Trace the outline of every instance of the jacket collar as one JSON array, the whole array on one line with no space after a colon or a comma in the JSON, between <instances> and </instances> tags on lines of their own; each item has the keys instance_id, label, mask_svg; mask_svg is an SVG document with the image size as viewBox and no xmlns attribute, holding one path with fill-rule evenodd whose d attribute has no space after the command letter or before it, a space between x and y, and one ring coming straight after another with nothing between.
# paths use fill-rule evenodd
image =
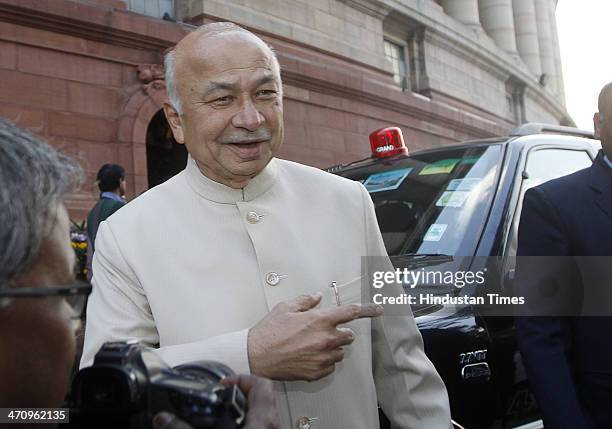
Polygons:
<instances>
[{"instance_id":1,"label":"jacket collar","mask_svg":"<svg viewBox=\"0 0 612 429\"><path fill-rule=\"evenodd\" d=\"M606 190L612 186L612 170L604 158L604 154L603 150L600 150L591 168L591 179L590 184L592 188L600 192L602 192Z\"/></svg>"},{"instance_id":2,"label":"jacket collar","mask_svg":"<svg viewBox=\"0 0 612 429\"><path fill-rule=\"evenodd\" d=\"M590 185L598 194L595 198L597 205L607 214L612 217L612 170L604 158L604 154L602 150L600 150L591 168L591 180Z\"/></svg>"},{"instance_id":3,"label":"jacket collar","mask_svg":"<svg viewBox=\"0 0 612 429\"><path fill-rule=\"evenodd\" d=\"M100 199L110 199L119 202L125 203L125 200L120 196L112 192L102 192L100 196Z\"/></svg>"},{"instance_id":4,"label":"jacket collar","mask_svg":"<svg viewBox=\"0 0 612 429\"><path fill-rule=\"evenodd\" d=\"M264 193L274 185L278 175L278 169L275 157L270 161L267 166L242 189L235 189L214 181L205 176L200 170L193 158L189 156L187 161L186 172L186 177L189 184L194 191L205 199L218 203L233 204L244 201L252 201Z\"/></svg>"}]
</instances>

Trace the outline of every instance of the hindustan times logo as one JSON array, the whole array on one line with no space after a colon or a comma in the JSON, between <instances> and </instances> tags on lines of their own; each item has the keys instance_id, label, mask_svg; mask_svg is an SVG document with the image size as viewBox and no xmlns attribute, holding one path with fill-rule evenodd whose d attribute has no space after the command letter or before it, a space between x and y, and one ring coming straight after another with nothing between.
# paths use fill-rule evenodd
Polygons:
<instances>
[{"instance_id":1,"label":"hindustan times logo","mask_svg":"<svg viewBox=\"0 0 612 429\"><path fill-rule=\"evenodd\" d=\"M485 281L485 276L486 270L474 271L434 271L422 269L414 270L396 268L395 271L376 271L372 273L372 287L378 289L389 284L401 284L408 286L412 289L420 285L441 285L454 286L460 289L467 285L482 285Z\"/></svg>"}]
</instances>

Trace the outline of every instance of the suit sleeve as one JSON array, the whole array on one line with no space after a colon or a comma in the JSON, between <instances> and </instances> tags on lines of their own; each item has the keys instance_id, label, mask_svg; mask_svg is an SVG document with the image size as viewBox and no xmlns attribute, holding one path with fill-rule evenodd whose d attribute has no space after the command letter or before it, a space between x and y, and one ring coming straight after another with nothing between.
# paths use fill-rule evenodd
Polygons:
<instances>
[{"instance_id":1,"label":"suit sleeve","mask_svg":"<svg viewBox=\"0 0 612 429\"><path fill-rule=\"evenodd\" d=\"M88 302L84 347L80 366L84 367L92 365L95 354L106 341L137 340L150 347L158 347L160 339L156 327L154 319L144 289L122 254L118 243L108 222L102 222L96 238L96 249L93 262L93 290ZM185 344L159 347L156 351L164 361L172 366L195 360L210 360L221 361L238 373L250 373L247 349L247 329Z\"/></svg>"},{"instance_id":2,"label":"suit sleeve","mask_svg":"<svg viewBox=\"0 0 612 429\"><path fill-rule=\"evenodd\" d=\"M445 386L435 368L425 354L421 335L417 327L409 305L405 304L385 308L385 314L372 320L372 329L373 367L376 390L379 403L385 414L389 419L393 428L417 428L448 429L451 425L448 395ZM364 207L366 243L367 252L365 261L371 261L377 271L381 269L393 271L394 269L388 257L377 222L372 200L363 186L359 183ZM385 285L385 296L398 295L403 292L400 285Z\"/></svg>"},{"instance_id":3,"label":"suit sleeve","mask_svg":"<svg viewBox=\"0 0 612 429\"><path fill-rule=\"evenodd\" d=\"M580 405L569 360L571 345L571 335L568 317L555 317L556 310L544 301L539 309L534 305L527 315L515 318L518 342L527 372L530 385L536 396L547 427L589 428ZM533 187L525 195L519 228L516 294L531 298L538 295L539 290L549 286L549 279L566 277L567 273L560 275L563 270L568 270L568 262L570 253L567 235L558 212L547 199L543 190Z\"/></svg>"}]
</instances>

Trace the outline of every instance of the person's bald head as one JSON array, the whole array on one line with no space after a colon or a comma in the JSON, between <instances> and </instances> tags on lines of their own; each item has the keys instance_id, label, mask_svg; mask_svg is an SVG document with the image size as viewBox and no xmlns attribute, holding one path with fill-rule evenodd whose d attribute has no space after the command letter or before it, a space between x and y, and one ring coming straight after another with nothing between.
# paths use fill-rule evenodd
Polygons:
<instances>
[{"instance_id":1,"label":"person's bald head","mask_svg":"<svg viewBox=\"0 0 612 429\"><path fill-rule=\"evenodd\" d=\"M610 112L612 109L612 81L604 86L600 92L598 100L598 108L600 113L605 111L606 112Z\"/></svg>"},{"instance_id":2,"label":"person's bald head","mask_svg":"<svg viewBox=\"0 0 612 429\"><path fill-rule=\"evenodd\" d=\"M164 57L165 77L168 99L180 115L182 108L182 99L177 86L177 74L180 75L181 70L185 65L186 59L195 56L201 56L205 58L206 48L220 40L209 40L217 36L222 36L222 42L232 41L241 41L245 43L252 43L258 46L269 54L276 73L280 82L280 66L274 52L270 46L253 33L231 22L217 22L203 25L180 40L174 48L169 51Z\"/></svg>"},{"instance_id":3,"label":"person's bald head","mask_svg":"<svg viewBox=\"0 0 612 429\"><path fill-rule=\"evenodd\" d=\"M598 111L594 116L594 121L595 137L601 141L602 147L609 160L612 159L612 82L605 85L600 92L598 100Z\"/></svg>"}]
</instances>

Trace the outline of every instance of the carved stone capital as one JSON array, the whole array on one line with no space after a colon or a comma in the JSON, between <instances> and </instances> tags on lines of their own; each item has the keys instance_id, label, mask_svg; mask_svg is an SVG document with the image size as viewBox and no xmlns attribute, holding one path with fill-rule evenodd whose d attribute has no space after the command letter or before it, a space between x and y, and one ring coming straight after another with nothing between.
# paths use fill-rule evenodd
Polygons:
<instances>
[{"instance_id":1,"label":"carved stone capital","mask_svg":"<svg viewBox=\"0 0 612 429\"><path fill-rule=\"evenodd\" d=\"M161 91L165 91L166 87L165 78L165 71L163 65L157 64L142 64L137 67L138 78L142 84L142 90L145 94L150 95L154 92Z\"/></svg>"},{"instance_id":2,"label":"carved stone capital","mask_svg":"<svg viewBox=\"0 0 612 429\"><path fill-rule=\"evenodd\" d=\"M137 67L138 76L139 80L145 84L158 80L165 80L165 73L164 66L159 64L142 64Z\"/></svg>"},{"instance_id":3,"label":"carved stone capital","mask_svg":"<svg viewBox=\"0 0 612 429\"><path fill-rule=\"evenodd\" d=\"M145 94L150 95L153 93L151 92L163 91L167 88L166 87L165 81L159 80L155 80L147 84L143 85L142 89Z\"/></svg>"}]
</instances>

